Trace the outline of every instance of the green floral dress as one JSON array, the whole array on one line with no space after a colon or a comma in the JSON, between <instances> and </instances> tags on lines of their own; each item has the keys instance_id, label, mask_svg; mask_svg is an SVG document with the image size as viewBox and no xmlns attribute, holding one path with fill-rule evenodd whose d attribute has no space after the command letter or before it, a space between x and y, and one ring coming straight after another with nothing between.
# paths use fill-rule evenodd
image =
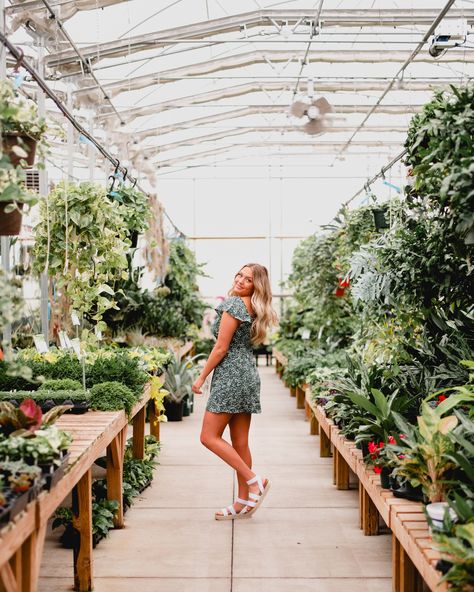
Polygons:
<instances>
[{"instance_id":1,"label":"green floral dress","mask_svg":"<svg viewBox=\"0 0 474 592\"><path fill-rule=\"evenodd\" d=\"M249 313L242 299L238 296L230 296L216 307L217 315L212 327L213 335L217 337L223 312L225 311L238 320L241 321L235 332L226 355L215 368L210 387L210 394L206 410L215 413L260 413L260 379L254 359L251 342L251 327L253 318Z\"/></svg>"}]
</instances>

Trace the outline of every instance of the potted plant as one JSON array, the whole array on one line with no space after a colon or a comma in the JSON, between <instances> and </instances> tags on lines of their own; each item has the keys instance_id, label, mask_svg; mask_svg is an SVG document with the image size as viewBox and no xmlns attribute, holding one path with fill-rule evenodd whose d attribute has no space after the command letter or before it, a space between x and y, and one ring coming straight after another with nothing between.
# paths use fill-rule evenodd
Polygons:
<instances>
[{"instance_id":1,"label":"potted plant","mask_svg":"<svg viewBox=\"0 0 474 592\"><path fill-rule=\"evenodd\" d=\"M0 160L0 236L14 236L19 234L21 228L22 216L22 210L25 203L32 207L37 201L37 196L25 188L24 181L24 177L20 171L14 168L8 157L3 155Z\"/></svg>"},{"instance_id":2,"label":"potted plant","mask_svg":"<svg viewBox=\"0 0 474 592\"><path fill-rule=\"evenodd\" d=\"M170 393L165 397L164 402L168 421L181 421L183 417L184 399L192 393L192 385L195 379L196 372L193 364L194 360L202 356L199 354L190 358L181 359L177 354L167 367L165 381L163 387Z\"/></svg>"},{"instance_id":3,"label":"potted plant","mask_svg":"<svg viewBox=\"0 0 474 592\"><path fill-rule=\"evenodd\" d=\"M446 401L434 409L426 401L422 405L422 413L417 419L417 426L412 426L397 414L396 421L404 436L403 440L398 439L396 444L390 446L392 453L392 459L396 465L394 472L398 476L404 478L414 487L420 486L428 502L426 511L434 526L439 528L442 524L448 505L446 501L448 492L453 487L449 480L450 473L456 468L456 464L450 456L454 452L455 446L451 434L458 423L458 418L453 415L442 417L443 411L449 409L446 405L439 411L441 406L450 402Z\"/></svg>"},{"instance_id":4,"label":"potted plant","mask_svg":"<svg viewBox=\"0 0 474 592\"><path fill-rule=\"evenodd\" d=\"M43 138L47 128L45 119L39 117L37 106L33 101L23 97L18 94L10 81L3 79L0 83L0 128L2 136L2 151L9 156L13 166L17 166L25 162L27 166L33 166L34 162L37 142Z\"/></svg>"},{"instance_id":5,"label":"potted plant","mask_svg":"<svg viewBox=\"0 0 474 592\"><path fill-rule=\"evenodd\" d=\"M47 266L49 275L55 277L59 296L57 313L60 318L61 326L67 328L70 323L70 313L72 309L98 324L103 331L107 326L99 324L104 312L111 308L118 309L116 301L115 281L128 278L128 264L126 255L130 244L125 223L123 219L123 206L112 203L107 199L105 189L96 184L85 182L77 185L72 183L59 183L49 195L48 202L41 202L39 223L35 227L34 263L33 267L35 272L42 273Z\"/></svg>"},{"instance_id":6,"label":"potted plant","mask_svg":"<svg viewBox=\"0 0 474 592\"><path fill-rule=\"evenodd\" d=\"M132 248L136 247L139 235L146 231L148 224L148 220L151 214L147 195L136 189L132 188L127 188L123 183L118 189L109 191L108 197L124 206L124 220L127 226Z\"/></svg>"}]
</instances>

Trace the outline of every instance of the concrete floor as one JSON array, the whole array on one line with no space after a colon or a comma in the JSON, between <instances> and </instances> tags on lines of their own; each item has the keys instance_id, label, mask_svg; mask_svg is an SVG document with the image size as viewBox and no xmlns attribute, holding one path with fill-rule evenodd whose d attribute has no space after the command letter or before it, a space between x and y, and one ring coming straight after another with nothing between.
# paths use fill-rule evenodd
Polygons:
<instances>
[{"instance_id":1,"label":"concrete floor","mask_svg":"<svg viewBox=\"0 0 474 592\"><path fill-rule=\"evenodd\" d=\"M251 520L232 522L214 521L214 511L232 502L234 486L233 472L199 444L200 425L205 403L204 399L197 399L195 413L180 423L162 424L163 448L155 481L126 515L126 528L111 533L94 551L94 575L96 592L339 592L391 592L390 563L391 544L389 536L364 537L358 527L357 491L336 491L332 483L332 460L319 458L317 437L310 435L303 411L295 409L295 400L277 377L273 368L261 367L263 414L253 416L251 443L256 471L273 479L273 486L262 507ZM47 543L40 580L40 592L62 592L72 590L72 552L59 548L55 537L49 536Z\"/></svg>"}]
</instances>

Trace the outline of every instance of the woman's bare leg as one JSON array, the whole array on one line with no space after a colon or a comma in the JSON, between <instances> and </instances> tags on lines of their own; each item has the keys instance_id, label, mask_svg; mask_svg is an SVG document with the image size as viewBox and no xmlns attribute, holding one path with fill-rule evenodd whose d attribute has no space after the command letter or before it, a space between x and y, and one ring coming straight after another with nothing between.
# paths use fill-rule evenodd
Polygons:
<instances>
[{"instance_id":1,"label":"woman's bare leg","mask_svg":"<svg viewBox=\"0 0 474 592\"><path fill-rule=\"evenodd\" d=\"M233 447L249 468L252 468L252 458L248 443L248 438L251 420L251 413L240 413L233 415L229 422L229 426L232 444ZM249 488L244 478L237 472L238 486L238 497L245 500L248 500Z\"/></svg>"},{"instance_id":2,"label":"woman's bare leg","mask_svg":"<svg viewBox=\"0 0 474 592\"><path fill-rule=\"evenodd\" d=\"M254 477L255 475L250 468L234 448L226 441L221 437L225 428L229 423L233 415L230 413L214 413L206 411L204 417L201 435L201 443L235 469L240 476L246 481Z\"/></svg>"}]
</instances>

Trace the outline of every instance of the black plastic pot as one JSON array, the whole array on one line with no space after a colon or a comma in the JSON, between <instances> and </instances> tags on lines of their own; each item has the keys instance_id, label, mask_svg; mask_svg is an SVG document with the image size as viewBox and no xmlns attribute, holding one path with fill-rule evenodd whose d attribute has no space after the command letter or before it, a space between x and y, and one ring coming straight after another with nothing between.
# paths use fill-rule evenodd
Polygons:
<instances>
[{"instance_id":1,"label":"black plastic pot","mask_svg":"<svg viewBox=\"0 0 474 592\"><path fill-rule=\"evenodd\" d=\"M425 500L423 492L421 486L415 488L411 486L408 482L404 482L403 484L399 484L397 488L391 488L392 493L396 497L418 502L424 502Z\"/></svg>"},{"instance_id":2,"label":"black plastic pot","mask_svg":"<svg viewBox=\"0 0 474 592\"><path fill-rule=\"evenodd\" d=\"M453 565L452 563L446 560L442 559L441 559L437 561L436 565L436 569L442 573L444 575L450 570Z\"/></svg>"},{"instance_id":3,"label":"black plastic pot","mask_svg":"<svg viewBox=\"0 0 474 592\"><path fill-rule=\"evenodd\" d=\"M389 224L386 218L386 211L382 209L373 209L374 222L376 230L378 231L389 228Z\"/></svg>"},{"instance_id":4,"label":"black plastic pot","mask_svg":"<svg viewBox=\"0 0 474 592\"><path fill-rule=\"evenodd\" d=\"M169 422L170 421L182 421L183 417L184 404L184 400L177 402L165 398L164 401L165 410L165 414Z\"/></svg>"},{"instance_id":5,"label":"black plastic pot","mask_svg":"<svg viewBox=\"0 0 474 592\"><path fill-rule=\"evenodd\" d=\"M189 395L186 395L183 400L183 414L182 412L183 417L189 417L191 412L190 409Z\"/></svg>"},{"instance_id":6,"label":"black plastic pot","mask_svg":"<svg viewBox=\"0 0 474 592\"><path fill-rule=\"evenodd\" d=\"M369 447L368 449L369 442L365 440L363 440L360 444L360 448L362 452L363 457L365 458L369 453Z\"/></svg>"},{"instance_id":7,"label":"black plastic pot","mask_svg":"<svg viewBox=\"0 0 474 592\"><path fill-rule=\"evenodd\" d=\"M382 472L381 470L380 477L381 487L384 489L390 489L391 487L390 481L391 469L388 467L382 467Z\"/></svg>"},{"instance_id":8,"label":"black plastic pot","mask_svg":"<svg viewBox=\"0 0 474 592\"><path fill-rule=\"evenodd\" d=\"M29 490L19 494L14 494L17 496L13 500L11 507L10 520L11 520L17 515L25 509L29 501Z\"/></svg>"},{"instance_id":9,"label":"black plastic pot","mask_svg":"<svg viewBox=\"0 0 474 592\"><path fill-rule=\"evenodd\" d=\"M58 482L63 476L67 465L69 461L70 453L65 453L62 458L61 463L58 467L53 464L43 465L39 465L42 469L43 475L44 481L45 479L44 488L46 491L50 491Z\"/></svg>"}]
</instances>

